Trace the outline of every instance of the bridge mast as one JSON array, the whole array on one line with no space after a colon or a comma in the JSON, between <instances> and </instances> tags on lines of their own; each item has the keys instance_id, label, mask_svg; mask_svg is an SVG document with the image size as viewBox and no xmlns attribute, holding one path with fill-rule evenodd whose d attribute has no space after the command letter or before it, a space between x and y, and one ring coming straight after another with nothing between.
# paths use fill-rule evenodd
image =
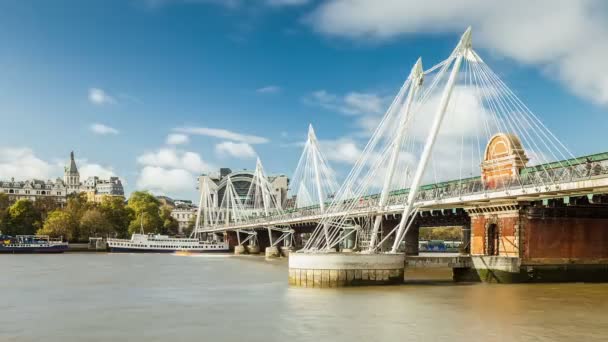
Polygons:
<instances>
[{"instance_id":1,"label":"bridge mast","mask_svg":"<svg viewBox=\"0 0 608 342\"><path fill-rule=\"evenodd\" d=\"M318 162L318 158L317 154L319 153L316 137L312 124L310 124L308 134L308 141L312 149L312 158L318 197L320 209L321 213L325 213L325 207L323 190L321 182L321 176L319 170ZM326 244L329 244L329 234L327 225L325 224L323 228L326 242Z\"/></svg>"},{"instance_id":2,"label":"bridge mast","mask_svg":"<svg viewBox=\"0 0 608 342\"><path fill-rule=\"evenodd\" d=\"M406 224L418 192L420 184L430 157L435 142L448 105L461 64L463 57L470 49L472 44L471 35L471 27L469 27L462 36L459 43L454 51L457 55L448 80L445 87L428 137L411 185L406 204L404 208L399 226L391 252L396 253L401 242L406 232Z\"/></svg>"},{"instance_id":3,"label":"bridge mast","mask_svg":"<svg viewBox=\"0 0 608 342\"><path fill-rule=\"evenodd\" d=\"M383 208L386 204L390 190L390 185L391 185L404 136L408 125L410 116L409 114L412 102L423 80L424 75L421 58L419 58L413 67L410 74L410 87L406 101L402 110L396 137L394 139L388 167L388 173L384 181L384 182L378 206ZM382 221L382 215L378 215L375 219L371 235L368 251L373 251L377 244L379 228Z\"/></svg>"}]
</instances>

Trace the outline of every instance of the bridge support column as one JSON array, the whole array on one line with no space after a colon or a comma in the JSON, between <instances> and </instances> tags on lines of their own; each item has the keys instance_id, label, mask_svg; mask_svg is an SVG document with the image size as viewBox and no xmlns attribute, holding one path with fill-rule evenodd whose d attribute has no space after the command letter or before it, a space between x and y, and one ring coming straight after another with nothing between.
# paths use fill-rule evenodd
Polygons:
<instances>
[{"instance_id":1,"label":"bridge support column","mask_svg":"<svg viewBox=\"0 0 608 342\"><path fill-rule=\"evenodd\" d=\"M352 286L403 284L404 276L405 254L373 254L351 253L332 253L316 254L292 253L289 259L289 284L292 286L312 288L330 288Z\"/></svg>"},{"instance_id":2,"label":"bridge support column","mask_svg":"<svg viewBox=\"0 0 608 342\"><path fill-rule=\"evenodd\" d=\"M509 283L514 282L566 282L575 281L598 282L608 282L608 206L604 204L591 204L569 199L574 205L567 205L560 201L553 201L528 203L524 202L472 208L467 210L471 216L471 259L472 267L454 270L454 279L467 281L476 280L487 282Z\"/></svg>"},{"instance_id":3,"label":"bridge support column","mask_svg":"<svg viewBox=\"0 0 608 342\"><path fill-rule=\"evenodd\" d=\"M279 247L275 246L265 247L265 257L270 259L271 258L279 258L281 255Z\"/></svg>"},{"instance_id":4,"label":"bridge support column","mask_svg":"<svg viewBox=\"0 0 608 342\"><path fill-rule=\"evenodd\" d=\"M293 253L295 252L295 247L293 246L282 246L281 248L280 246L281 255L285 256L283 257L288 257Z\"/></svg>"},{"instance_id":5,"label":"bridge support column","mask_svg":"<svg viewBox=\"0 0 608 342\"><path fill-rule=\"evenodd\" d=\"M246 246L247 253L252 254L259 254L260 252L260 247L257 245L253 245L251 244Z\"/></svg>"},{"instance_id":6,"label":"bridge support column","mask_svg":"<svg viewBox=\"0 0 608 342\"><path fill-rule=\"evenodd\" d=\"M247 252L247 250L245 246L241 245L238 245L234 247L234 253L235 255L239 255L246 254Z\"/></svg>"}]
</instances>

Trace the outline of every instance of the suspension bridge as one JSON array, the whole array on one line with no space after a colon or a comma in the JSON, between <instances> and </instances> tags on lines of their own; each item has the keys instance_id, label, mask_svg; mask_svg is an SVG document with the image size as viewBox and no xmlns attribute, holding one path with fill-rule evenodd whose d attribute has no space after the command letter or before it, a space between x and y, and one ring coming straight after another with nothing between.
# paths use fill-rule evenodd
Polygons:
<instances>
[{"instance_id":1,"label":"suspension bridge","mask_svg":"<svg viewBox=\"0 0 608 342\"><path fill-rule=\"evenodd\" d=\"M470 27L446 59L426 70L419 58L376 128L359 158L341 185L323 154L312 125L291 182L289 204L276 200L261 161L257 161L247 196L240 198L229 178L220 204L213 184L203 183L195 234L225 234L232 237L236 253L259 251L261 232L266 232L267 256L279 256L282 247L291 251L289 282L295 286L318 287L397 283L403 282L405 254L416 254L418 229L427 224L457 224L464 227L464 239L472 262L454 271L464 278L478 277L491 281L539 281L573 276L577 280L590 276L593 280L608 278L608 195L608 153L579 157L572 155L565 146L483 60L473 48Z\"/></svg>"}]
</instances>

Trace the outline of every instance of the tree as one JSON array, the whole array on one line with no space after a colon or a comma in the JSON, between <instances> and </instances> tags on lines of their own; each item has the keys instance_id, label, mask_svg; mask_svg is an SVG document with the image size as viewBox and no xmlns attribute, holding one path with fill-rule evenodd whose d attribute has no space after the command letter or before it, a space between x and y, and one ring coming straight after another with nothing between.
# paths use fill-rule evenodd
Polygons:
<instances>
[{"instance_id":1,"label":"tree","mask_svg":"<svg viewBox=\"0 0 608 342\"><path fill-rule=\"evenodd\" d=\"M196 223L196 216L194 216L189 220L188 225L188 226L183 229L182 234L186 236L190 236L195 227Z\"/></svg>"},{"instance_id":2,"label":"tree","mask_svg":"<svg viewBox=\"0 0 608 342\"><path fill-rule=\"evenodd\" d=\"M25 199L20 199L7 209L10 216L6 234L13 235L33 235L41 226L41 220L40 213L34 206L32 201Z\"/></svg>"},{"instance_id":3,"label":"tree","mask_svg":"<svg viewBox=\"0 0 608 342\"><path fill-rule=\"evenodd\" d=\"M100 209L96 208L91 208L84 212L80 220L80 230L81 234L85 234L90 237L92 236L99 237L103 237L107 236L114 231L114 227L112 223L104 214Z\"/></svg>"},{"instance_id":4,"label":"tree","mask_svg":"<svg viewBox=\"0 0 608 342\"><path fill-rule=\"evenodd\" d=\"M144 233L161 233L163 228L163 222L160 216L160 209L159 211L160 204L157 198L147 192L138 191L132 193L127 206L133 210L134 215L129 225L129 233L136 233L140 231L143 226Z\"/></svg>"},{"instance_id":5,"label":"tree","mask_svg":"<svg viewBox=\"0 0 608 342\"><path fill-rule=\"evenodd\" d=\"M179 224L177 220L173 217L171 215L172 208L164 204L160 209L160 216L163 223L163 228L162 233L174 236L179 233Z\"/></svg>"},{"instance_id":6,"label":"tree","mask_svg":"<svg viewBox=\"0 0 608 342\"><path fill-rule=\"evenodd\" d=\"M462 238L462 227L425 227L420 229L419 240L433 240L456 241L460 241Z\"/></svg>"},{"instance_id":7,"label":"tree","mask_svg":"<svg viewBox=\"0 0 608 342\"><path fill-rule=\"evenodd\" d=\"M10 205L8 196L4 193L0 193L0 232L4 234L8 234L8 232L10 221L10 216L8 210Z\"/></svg>"},{"instance_id":8,"label":"tree","mask_svg":"<svg viewBox=\"0 0 608 342\"><path fill-rule=\"evenodd\" d=\"M77 230L74 224L74 220L68 212L61 210L56 210L51 212L50 212L42 228L38 230L37 234L42 235L48 235L51 237L61 237L65 240L72 240L73 236L73 232Z\"/></svg>"},{"instance_id":9,"label":"tree","mask_svg":"<svg viewBox=\"0 0 608 342\"><path fill-rule=\"evenodd\" d=\"M68 196L67 203L64 209L65 212L69 214L73 221L71 225L70 225L73 229L71 236L71 239L75 241L88 241L88 237L87 232L81 232L79 228L80 228L80 221L84 213L90 208L94 207L95 204L87 201L86 194L84 193L75 193Z\"/></svg>"},{"instance_id":10,"label":"tree","mask_svg":"<svg viewBox=\"0 0 608 342\"><path fill-rule=\"evenodd\" d=\"M39 197L33 202L34 206L40 213L41 217L41 221L44 221L49 213L54 210L60 208L60 204L55 198L51 197Z\"/></svg>"},{"instance_id":11,"label":"tree","mask_svg":"<svg viewBox=\"0 0 608 342\"><path fill-rule=\"evenodd\" d=\"M119 238L127 238L128 236L129 225L135 216L133 209L125 205L125 200L121 197L111 196L107 196L102 199L102 202L100 208L106 217L113 225L113 230Z\"/></svg>"}]
</instances>

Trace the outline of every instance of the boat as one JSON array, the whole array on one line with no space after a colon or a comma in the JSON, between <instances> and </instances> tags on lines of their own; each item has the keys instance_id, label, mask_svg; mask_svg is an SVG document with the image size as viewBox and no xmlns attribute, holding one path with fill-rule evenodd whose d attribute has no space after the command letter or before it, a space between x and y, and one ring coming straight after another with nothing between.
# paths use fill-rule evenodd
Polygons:
<instances>
[{"instance_id":1,"label":"boat","mask_svg":"<svg viewBox=\"0 0 608 342\"><path fill-rule=\"evenodd\" d=\"M125 239L107 238L107 244L110 252L138 252L161 253L174 253L178 252L182 254L189 253L209 253L213 252L220 253L229 251L229 247L227 242L213 241L204 241L197 238L176 238L158 234L132 234L131 239Z\"/></svg>"},{"instance_id":2,"label":"boat","mask_svg":"<svg viewBox=\"0 0 608 342\"><path fill-rule=\"evenodd\" d=\"M18 254L19 253L64 253L68 248L68 242L63 242L61 238L57 239L53 239L46 235L18 235L14 237L7 235L0 234L0 253Z\"/></svg>"},{"instance_id":3,"label":"boat","mask_svg":"<svg viewBox=\"0 0 608 342\"><path fill-rule=\"evenodd\" d=\"M143 222L143 212L140 217L140 234L133 233L130 239L107 238L107 245L110 252L134 252L165 253L174 253L180 255L188 255L191 253L209 253L213 252L220 253L224 253L229 252L229 245L226 239L221 240L214 234L203 234L199 226L201 219L201 208L203 199L201 191L201 198L197 213L195 226L189 238L184 238L170 237L166 235L144 233Z\"/></svg>"}]
</instances>

